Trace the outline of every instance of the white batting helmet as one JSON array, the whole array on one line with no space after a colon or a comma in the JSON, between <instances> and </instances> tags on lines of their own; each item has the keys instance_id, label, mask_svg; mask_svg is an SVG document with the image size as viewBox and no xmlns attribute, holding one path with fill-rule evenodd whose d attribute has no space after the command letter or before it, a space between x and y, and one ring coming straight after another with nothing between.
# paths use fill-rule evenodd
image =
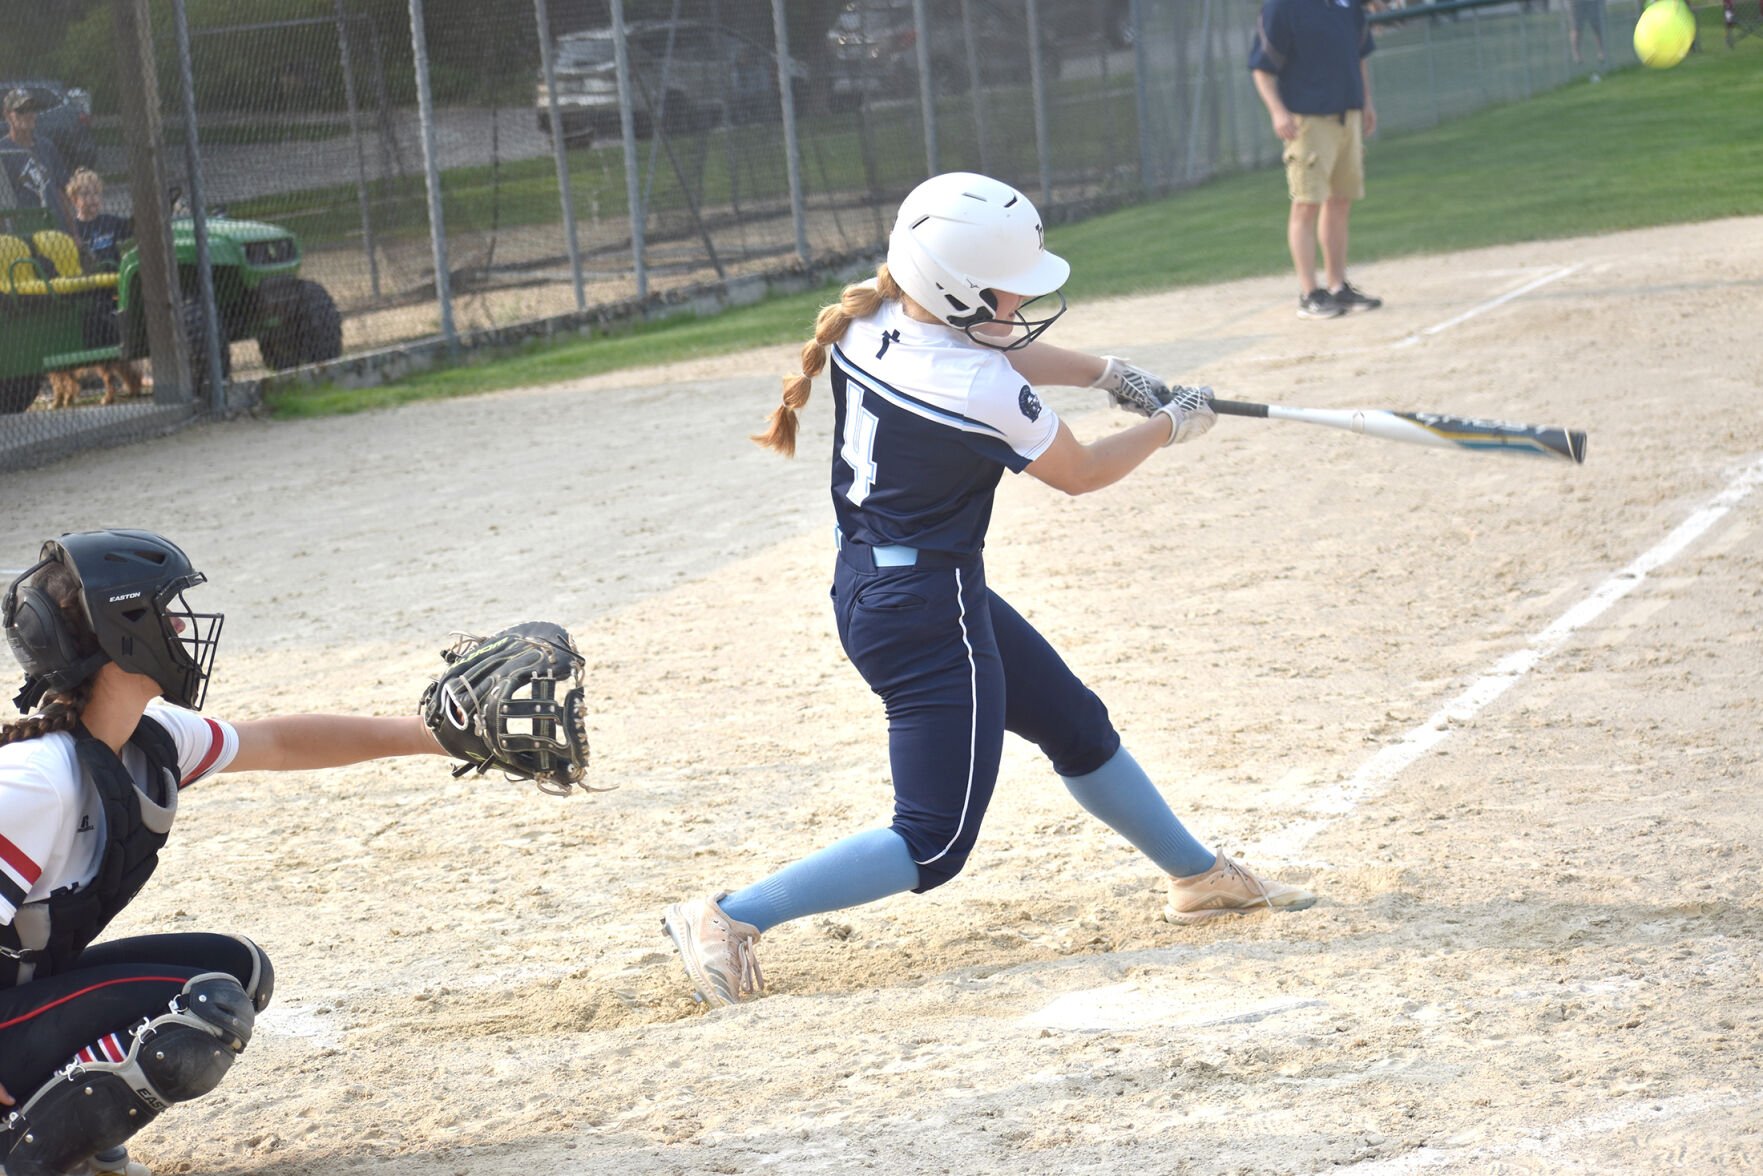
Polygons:
<instances>
[{"instance_id":1,"label":"white batting helmet","mask_svg":"<svg viewBox=\"0 0 1763 1176\"><path fill-rule=\"evenodd\" d=\"M972 328L996 319L995 290L1034 298L1055 293L1069 277L1069 263L1045 249L1042 219L1030 199L1009 185L975 173L955 172L935 176L921 183L903 201L890 237L887 262L892 277L912 300L947 324L972 335ZM1062 296L1057 312L1033 323L1017 315L1016 325L1029 333L1011 337L1008 348L1019 347L1046 329L1065 310Z\"/></svg>"}]
</instances>

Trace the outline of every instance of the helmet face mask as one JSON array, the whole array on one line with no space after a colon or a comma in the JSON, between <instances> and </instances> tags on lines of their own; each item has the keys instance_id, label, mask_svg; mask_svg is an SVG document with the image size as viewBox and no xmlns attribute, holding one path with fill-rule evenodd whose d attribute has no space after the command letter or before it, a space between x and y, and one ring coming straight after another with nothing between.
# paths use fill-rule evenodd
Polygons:
<instances>
[{"instance_id":1,"label":"helmet face mask","mask_svg":"<svg viewBox=\"0 0 1763 1176\"><path fill-rule=\"evenodd\" d=\"M151 677L169 702L195 710L202 706L224 615L196 611L187 600L186 591L207 581L175 544L148 531L110 530L68 534L44 544L40 567L48 563L65 564L79 584L79 603L102 657L75 662L69 653L79 641L41 592L34 594L44 605L31 614L38 628L55 626L59 635L15 632L15 616L9 606L6 622L15 651L25 650L27 637L31 659L20 658L32 680L63 692L79 686L107 659L125 671ZM22 576L7 596L24 592Z\"/></svg>"},{"instance_id":2,"label":"helmet face mask","mask_svg":"<svg viewBox=\"0 0 1763 1176\"><path fill-rule=\"evenodd\" d=\"M196 612L190 605L186 595L187 590L205 582L206 578L198 571L170 582L155 596L150 615L142 617L140 623L151 626L156 615L159 628L158 637L135 645L138 651L144 643L153 650L154 667L137 670L154 678L161 687L167 700L193 710L200 710L203 704L224 617L221 613Z\"/></svg>"},{"instance_id":3,"label":"helmet face mask","mask_svg":"<svg viewBox=\"0 0 1763 1176\"><path fill-rule=\"evenodd\" d=\"M1032 320L1022 313L1030 303L1057 294L1069 274L1069 264L1045 249L1042 219L1027 197L1005 183L972 173L946 173L923 182L902 202L889 244L887 261L890 274L912 301L946 325L963 332L976 343L1002 350L1018 349L1043 333L1066 309L1062 294L1053 313ZM1004 320L998 318L999 293L1019 295L1027 301ZM1006 329L982 329L996 323L1007 324Z\"/></svg>"},{"instance_id":4,"label":"helmet face mask","mask_svg":"<svg viewBox=\"0 0 1763 1176\"><path fill-rule=\"evenodd\" d=\"M1045 332L1068 308L1063 292L1057 291L1024 300L1010 316L1000 318L995 315L984 323L963 327L963 332L976 343L1004 351L1012 351L1024 346ZM1029 317L1032 310L1039 317Z\"/></svg>"}]
</instances>

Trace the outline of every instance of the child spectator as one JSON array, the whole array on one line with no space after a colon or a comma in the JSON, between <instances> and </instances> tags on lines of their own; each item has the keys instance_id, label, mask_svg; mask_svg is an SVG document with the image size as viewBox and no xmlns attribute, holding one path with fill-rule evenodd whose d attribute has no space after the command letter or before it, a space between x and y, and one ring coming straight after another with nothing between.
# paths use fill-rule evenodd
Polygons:
<instances>
[{"instance_id":1,"label":"child spectator","mask_svg":"<svg viewBox=\"0 0 1763 1176\"><path fill-rule=\"evenodd\" d=\"M90 271L114 271L119 269L122 244L133 237L132 219L102 212L104 184L100 176L90 168L80 168L74 172L67 185L66 192L74 210L78 237L82 251L90 260Z\"/></svg>"}]
</instances>

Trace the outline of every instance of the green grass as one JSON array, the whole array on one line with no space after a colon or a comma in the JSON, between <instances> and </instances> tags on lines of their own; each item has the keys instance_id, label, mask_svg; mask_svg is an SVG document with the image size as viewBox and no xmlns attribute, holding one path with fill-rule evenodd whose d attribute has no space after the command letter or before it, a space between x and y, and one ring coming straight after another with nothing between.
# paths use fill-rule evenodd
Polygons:
<instances>
[{"instance_id":1,"label":"green grass","mask_svg":"<svg viewBox=\"0 0 1763 1176\"><path fill-rule=\"evenodd\" d=\"M1422 131L1373 142L1368 152L1368 198L1354 214L1352 252L1357 261L1763 213L1763 137L1756 134L1756 112L1763 108L1763 39L1750 38L1729 52L1716 25L1703 31L1704 50L1670 71L1626 70ZM1092 299L1283 272L1289 265L1282 233L1287 207L1282 177L1263 172L1232 176L1180 194L1053 230L1050 244L1074 263L1068 298ZM552 382L624 368L804 339L816 309L833 295L831 287L729 311L710 319L685 318L650 324L620 335L553 344L428 372L374 390L286 389L271 393L270 404L277 417L309 416Z\"/></svg>"},{"instance_id":2,"label":"green grass","mask_svg":"<svg viewBox=\"0 0 1763 1176\"><path fill-rule=\"evenodd\" d=\"M328 385L274 390L267 399L276 419L294 419L354 412L415 401L476 394L490 390L547 384L667 361L719 355L770 342L782 342L804 337L817 308L832 296L832 287L822 291L776 299L711 317L687 316L635 326L612 335L535 345L496 355L473 356L457 365L439 368L383 386L352 390Z\"/></svg>"}]
</instances>

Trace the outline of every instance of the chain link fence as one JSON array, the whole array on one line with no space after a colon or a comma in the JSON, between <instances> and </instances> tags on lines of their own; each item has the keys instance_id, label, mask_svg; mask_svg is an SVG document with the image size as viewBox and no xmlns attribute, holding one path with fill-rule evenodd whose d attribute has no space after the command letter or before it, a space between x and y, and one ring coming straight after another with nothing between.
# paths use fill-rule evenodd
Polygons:
<instances>
[{"instance_id":1,"label":"chain link fence","mask_svg":"<svg viewBox=\"0 0 1763 1176\"><path fill-rule=\"evenodd\" d=\"M44 209L21 184L0 182L0 470L153 433L251 404L263 377L292 370L364 371L385 353L589 329L683 300L867 259L883 247L895 204L927 173L970 168L1016 182L1056 221L1155 196L1225 173L1276 164L1279 150L1245 67L1258 7L1245 0L199 0L69 0L0 50L0 83L42 88L36 120L56 147L59 191ZM1461 1L1378 12L1371 69L1384 135L1420 128L1556 86L1587 70L1632 63L1630 0ZM154 380L129 236L140 145L128 142L125 54L150 48L183 328L191 352L189 389ZM146 14L135 45L119 44L120 8ZM1581 66L1572 61L1573 24L1595 4L1598 39L1582 16ZM206 247L214 314L204 314L199 248ZM211 336L226 389L204 381ZM61 201L77 166L82 191Z\"/></svg>"}]
</instances>

